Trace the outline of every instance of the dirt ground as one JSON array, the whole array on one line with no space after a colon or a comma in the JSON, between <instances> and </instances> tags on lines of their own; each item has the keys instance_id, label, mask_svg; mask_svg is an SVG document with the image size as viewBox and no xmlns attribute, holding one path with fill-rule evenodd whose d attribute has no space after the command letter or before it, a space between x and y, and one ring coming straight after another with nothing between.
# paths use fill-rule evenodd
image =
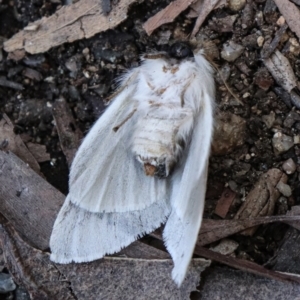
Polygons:
<instances>
[{"instance_id":1,"label":"dirt ground","mask_svg":"<svg viewBox=\"0 0 300 300\"><path fill-rule=\"evenodd\" d=\"M282 192L274 204L274 215L284 215L292 206L300 204L299 166L300 144L300 119L298 107L293 106L289 95L276 81L265 66L262 56L266 49L265 45L272 40L281 26L279 20L281 15L273 1L265 0L252 0L236 11L229 7L216 9L209 15L196 37L200 41L205 44L209 40L216 69L216 119L223 121L216 126L222 127L226 134L216 135L210 160L207 197L204 218L221 219L215 213L217 202L226 187L236 194L225 218L232 219L262 174L273 168L278 168L287 174L286 192ZM146 1L132 5L128 13L130 17L116 28L90 38L70 43L54 48L43 54L28 55L17 62L8 58L8 54L2 49L3 41L8 39L31 22L52 14L63 4L60 0L53 1L37 0L26 1L22 0L7 1L0 2L0 113L7 114L13 123L15 133L19 134L24 142L46 146L46 152L50 154L50 159L40 162L41 171L51 184L65 194L68 190L68 165L62 149L52 112L53 102L63 95L75 119L75 126L85 134L105 109L105 100L115 89L117 85L116 78L128 69L139 65L139 58L141 54L156 50L161 51L167 50L176 41L185 40L192 30L195 19L187 17L188 10L183 13L172 23L161 26L150 37L145 33L142 24L172 1ZM277 223L260 227L252 236L236 235L229 238L239 244L234 252L235 256L253 261L263 265L273 257L281 243L288 226ZM298 80L300 75L300 45L295 42L297 36L287 28L280 38L277 49L288 58ZM274 135L279 132L287 136L287 140L274 140ZM235 48L227 54L223 51L229 44ZM1 84L3 79L12 84Z\"/></svg>"}]
</instances>

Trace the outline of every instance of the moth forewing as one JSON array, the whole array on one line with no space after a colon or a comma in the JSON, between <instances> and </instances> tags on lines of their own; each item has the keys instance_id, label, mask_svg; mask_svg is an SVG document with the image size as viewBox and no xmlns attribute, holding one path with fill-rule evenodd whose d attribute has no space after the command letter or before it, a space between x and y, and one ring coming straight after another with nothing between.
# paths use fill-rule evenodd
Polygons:
<instances>
[{"instance_id":1,"label":"moth forewing","mask_svg":"<svg viewBox=\"0 0 300 300\"><path fill-rule=\"evenodd\" d=\"M125 75L118 91L113 96L110 106L93 127L84 140L77 153L71 168L69 194L55 222L50 242L52 260L61 263L91 261L116 252L128 245L139 237L154 230L166 222L163 234L166 246L174 261L172 277L179 286L184 279L193 252L201 222L205 196L208 160L213 126L214 85L211 67L199 51L191 58L180 60L169 58L167 54L145 56L141 66Z\"/></svg>"}]
</instances>

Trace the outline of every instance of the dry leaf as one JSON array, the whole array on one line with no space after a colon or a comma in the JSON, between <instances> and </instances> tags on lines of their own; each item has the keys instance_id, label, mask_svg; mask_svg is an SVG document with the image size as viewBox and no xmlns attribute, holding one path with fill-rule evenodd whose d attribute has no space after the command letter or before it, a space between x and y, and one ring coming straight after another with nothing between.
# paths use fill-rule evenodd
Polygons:
<instances>
[{"instance_id":1,"label":"dry leaf","mask_svg":"<svg viewBox=\"0 0 300 300\"><path fill-rule=\"evenodd\" d=\"M195 36L198 32L201 26L210 12L214 9L220 0L203 0L203 1L198 8L199 14L196 21L195 25L191 34L191 37L195 37Z\"/></svg>"},{"instance_id":2,"label":"dry leaf","mask_svg":"<svg viewBox=\"0 0 300 300\"><path fill-rule=\"evenodd\" d=\"M223 192L217 203L214 213L222 218L225 218L234 199L235 199L236 193L231 190L230 188L226 188Z\"/></svg>"},{"instance_id":3,"label":"dry leaf","mask_svg":"<svg viewBox=\"0 0 300 300\"><path fill-rule=\"evenodd\" d=\"M298 7L294 4L288 0L274 0L280 12L284 17L289 27L298 37L300 40L300 11Z\"/></svg>"},{"instance_id":4,"label":"dry leaf","mask_svg":"<svg viewBox=\"0 0 300 300\"><path fill-rule=\"evenodd\" d=\"M247 196L245 201L236 214L235 219L249 219L260 216L269 216L273 214L275 206L276 200L280 197L280 193L276 187L280 181L286 184L288 177L278 169L271 169L261 176L259 180L254 187ZM247 235L253 235L257 228L258 227L254 227L246 230L241 233Z\"/></svg>"},{"instance_id":5,"label":"dry leaf","mask_svg":"<svg viewBox=\"0 0 300 300\"><path fill-rule=\"evenodd\" d=\"M69 284L62 276L59 271L49 259L49 255L41 251L34 249L24 242L16 232L11 225L6 224L6 226L0 225L0 243L4 252L5 265L13 276L15 281L20 285L24 286L29 293L32 299L46 300L49 299L62 299L67 300L72 299L76 299L69 288Z\"/></svg>"},{"instance_id":6,"label":"dry leaf","mask_svg":"<svg viewBox=\"0 0 300 300\"><path fill-rule=\"evenodd\" d=\"M11 223L14 227L29 243L38 248L43 250L48 248L49 239L56 216L60 208L64 201L65 196L54 188L34 171L25 163L12 153L8 152L0 151L0 211Z\"/></svg>"},{"instance_id":7,"label":"dry leaf","mask_svg":"<svg viewBox=\"0 0 300 300\"><path fill-rule=\"evenodd\" d=\"M171 259L169 253L163 251L147 245L139 241L136 241L131 244L117 253L117 256L121 256L129 258L134 258L153 259Z\"/></svg>"},{"instance_id":8,"label":"dry leaf","mask_svg":"<svg viewBox=\"0 0 300 300\"><path fill-rule=\"evenodd\" d=\"M23 49L27 52L33 54L45 52L51 48L62 44L68 42L70 43L78 39L89 38L100 32L116 27L116 26L127 18L127 11L130 5L137 0L119 0L117 6L116 4L108 15L103 14L99 0L81 0L71 5L63 6L51 16L48 18L45 17L28 25L37 29L34 31L29 31L25 30L21 31L4 43L4 50L10 52Z\"/></svg>"},{"instance_id":9,"label":"dry leaf","mask_svg":"<svg viewBox=\"0 0 300 300\"><path fill-rule=\"evenodd\" d=\"M7 144L7 146L2 150L9 150L11 151L31 167L36 173L41 174L40 171L40 167L34 156L32 154L27 148L23 142L20 136L15 134L14 131L14 127L12 123L6 114L3 114L3 118L0 121L0 143L1 143L6 140Z\"/></svg>"},{"instance_id":10,"label":"dry leaf","mask_svg":"<svg viewBox=\"0 0 300 300\"><path fill-rule=\"evenodd\" d=\"M134 259L107 257L92 263L80 264L56 265L62 274L63 273L67 280L71 282L71 289L78 299L87 299L91 300L106 299L119 299L130 300L139 299L143 300L170 299L178 300L185 299L190 299L190 293L196 289L200 279L200 273L211 264L208 260L196 259L192 260L187 276L180 288L178 288L171 278L171 273L173 265L172 260L156 260Z\"/></svg>"},{"instance_id":11,"label":"dry leaf","mask_svg":"<svg viewBox=\"0 0 300 300\"><path fill-rule=\"evenodd\" d=\"M48 153L47 152L46 146L44 145L28 142L26 145L31 153L37 161L38 162L42 162L49 161L50 159L50 154Z\"/></svg>"},{"instance_id":12,"label":"dry leaf","mask_svg":"<svg viewBox=\"0 0 300 300\"><path fill-rule=\"evenodd\" d=\"M70 166L79 146L83 136L82 132L76 127L76 123L74 119L71 111L65 99L61 97L54 102L52 111L59 137L61 147L66 157L67 161Z\"/></svg>"},{"instance_id":13,"label":"dry leaf","mask_svg":"<svg viewBox=\"0 0 300 300\"><path fill-rule=\"evenodd\" d=\"M195 18L198 17L201 11L203 6L203 1L205 0L198 0L190 6L190 10L188 14L187 13L187 17L191 18ZM215 5L214 9L216 9L221 7L226 6L228 1L226 0L219 0L217 4Z\"/></svg>"},{"instance_id":14,"label":"dry leaf","mask_svg":"<svg viewBox=\"0 0 300 300\"><path fill-rule=\"evenodd\" d=\"M272 223L277 222L282 222L287 223L293 226L292 224L296 224L295 227L299 223L300 217L299 215L289 215L285 216L276 216L262 217L250 219L234 220L222 220L204 219L198 236L197 245L202 246L215 242L252 227L264 224Z\"/></svg>"},{"instance_id":15,"label":"dry leaf","mask_svg":"<svg viewBox=\"0 0 300 300\"><path fill-rule=\"evenodd\" d=\"M166 8L160 11L155 15L147 20L144 24L143 27L148 35L151 35L153 31L162 25L165 24L172 22L179 14L190 6L195 0L176 0L172 2L171 2Z\"/></svg>"},{"instance_id":16,"label":"dry leaf","mask_svg":"<svg viewBox=\"0 0 300 300\"><path fill-rule=\"evenodd\" d=\"M297 80L293 70L289 62L289 61L280 51L276 50L269 58L263 60L264 63L278 84L288 92L291 92L296 86L297 88Z\"/></svg>"}]
</instances>

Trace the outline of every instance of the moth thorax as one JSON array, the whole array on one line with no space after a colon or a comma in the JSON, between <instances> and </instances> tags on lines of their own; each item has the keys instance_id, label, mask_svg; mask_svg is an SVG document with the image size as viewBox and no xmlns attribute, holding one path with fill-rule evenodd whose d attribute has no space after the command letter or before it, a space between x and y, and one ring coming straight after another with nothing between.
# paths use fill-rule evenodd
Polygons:
<instances>
[{"instance_id":1,"label":"moth thorax","mask_svg":"<svg viewBox=\"0 0 300 300\"><path fill-rule=\"evenodd\" d=\"M181 122L181 118L162 118L160 115L148 114L144 119L140 120L138 124L136 124L135 130L132 141L132 150L137 160L143 165L144 171L147 176L155 176L160 178L164 178L170 175L181 155L184 145L177 136L178 128L178 124Z\"/></svg>"}]
</instances>

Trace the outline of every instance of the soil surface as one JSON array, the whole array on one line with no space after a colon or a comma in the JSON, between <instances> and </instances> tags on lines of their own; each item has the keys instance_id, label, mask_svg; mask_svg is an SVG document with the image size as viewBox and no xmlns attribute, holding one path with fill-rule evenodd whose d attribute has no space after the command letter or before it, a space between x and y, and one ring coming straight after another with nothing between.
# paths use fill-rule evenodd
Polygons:
<instances>
[{"instance_id":1,"label":"soil surface","mask_svg":"<svg viewBox=\"0 0 300 300\"><path fill-rule=\"evenodd\" d=\"M192 30L195 20L187 16L188 11L181 14L173 23L162 26L148 37L141 26L147 19L166 6L170 1L146 1L134 4L129 11L129 18L115 29L96 35L92 38L63 45L38 55L27 55L18 62L8 58L8 54L1 49L3 42L31 22L52 14L62 4L60 0L54 1L35 0L27 1L22 0L8 1L4 0L0 2L0 113L6 113L13 123L15 132L20 135L24 142L45 145L51 159L40 164L42 172L49 182L65 194L68 190L68 165L61 147L52 112L52 107L55 100L62 96L66 99L75 119L75 125L85 134L105 109L105 100L115 89L117 85L116 79L128 69L138 66L141 54L155 51L168 50L174 42L184 40ZM219 142L215 147L210 162L205 218L220 218L214 214L217 201L226 187L237 193L226 218L233 218L248 194L262 174L273 168L283 170L288 176L287 185L291 188L292 194L283 195L276 201L274 214L285 214L293 205L300 204L299 166L300 144L297 138L300 134L300 116L296 108L292 106L290 96L278 85L266 68L262 59L262 51L265 43L273 39L280 27L277 23L280 15L273 1L257 0L247 2L246 6L236 11L229 8L219 8L211 13L200 30L196 38L205 44L209 40L213 56L213 60L219 71L216 71L216 118L222 118L229 121L229 131L238 132L231 143L216 136ZM273 224L259 227L253 236L237 235L231 238L240 244L235 252L236 256L264 264L273 256L280 245L287 227L281 224ZM282 36L277 48L288 58L297 77L300 76L299 46L290 47L295 36L288 28ZM275 149L273 137L277 131L291 138L291 147L279 151ZM240 47L238 51L234 50L227 56L221 51L231 43ZM286 171L284 165L287 160L293 166ZM3 79L10 82L10 87L1 85ZM232 121L232 114L240 118Z\"/></svg>"}]
</instances>

